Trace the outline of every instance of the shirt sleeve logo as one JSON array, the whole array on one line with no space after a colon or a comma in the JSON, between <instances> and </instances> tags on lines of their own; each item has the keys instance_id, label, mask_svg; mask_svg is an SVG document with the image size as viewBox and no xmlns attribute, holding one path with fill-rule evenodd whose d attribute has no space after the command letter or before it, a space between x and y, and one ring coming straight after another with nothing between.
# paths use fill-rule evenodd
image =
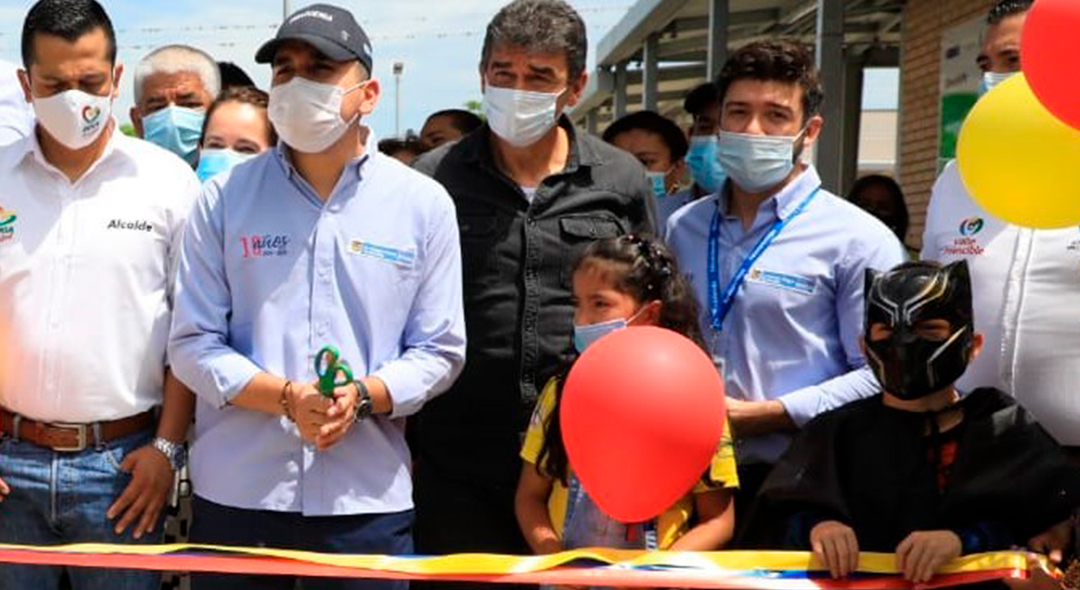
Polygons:
<instances>
[{"instance_id":1,"label":"shirt sleeve logo","mask_svg":"<svg viewBox=\"0 0 1080 590\"><path fill-rule=\"evenodd\" d=\"M357 240L352 240L348 246L348 253L373 258L405 268L412 268L415 263L416 254L412 251L408 251Z\"/></svg>"},{"instance_id":2,"label":"shirt sleeve logo","mask_svg":"<svg viewBox=\"0 0 1080 590\"><path fill-rule=\"evenodd\" d=\"M0 244L14 239L15 231L15 224L17 219L16 210L0 208Z\"/></svg>"},{"instance_id":3,"label":"shirt sleeve logo","mask_svg":"<svg viewBox=\"0 0 1080 590\"><path fill-rule=\"evenodd\" d=\"M285 234L275 235L271 234L264 234L260 235L242 235L240 239L242 250L242 255L244 259L257 258L279 257L288 255L289 237Z\"/></svg>"}]
</instances>

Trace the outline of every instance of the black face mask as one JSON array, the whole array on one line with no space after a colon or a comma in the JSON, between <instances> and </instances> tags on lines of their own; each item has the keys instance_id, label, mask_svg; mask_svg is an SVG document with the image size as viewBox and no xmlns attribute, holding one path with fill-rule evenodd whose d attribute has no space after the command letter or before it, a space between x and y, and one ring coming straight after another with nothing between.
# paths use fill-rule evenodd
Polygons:
<instances>
[{"instance_id":1,"label":"black face mask","mask_svg":"<svg viewBox=\"0 0 1080 590\"><path fill-rule=\"evenodd\" d=\"M866 306L866 342L869 364L882 387L892 395L905 400L919 399L951 385L962 375L968 365L973 344L973 322L970 276L966 261L960 261L944 267L932 262L904 263L886 274L867 269L865 290ZM953 330L945 340L930 340L916 334L913 327L921 321L937 319L947 320ZM870 340L870 327L875 323L884 323L892 328L893 333L889 338L875 342Z\"/></svg>"}]
</instances>

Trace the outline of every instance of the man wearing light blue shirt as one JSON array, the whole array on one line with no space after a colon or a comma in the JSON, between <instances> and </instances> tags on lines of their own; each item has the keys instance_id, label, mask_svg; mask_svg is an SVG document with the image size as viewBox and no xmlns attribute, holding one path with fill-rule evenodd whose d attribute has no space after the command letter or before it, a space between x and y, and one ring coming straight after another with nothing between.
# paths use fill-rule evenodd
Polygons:
<instances>
[{"instance_id":1,"label":"man wearing light blue shirt","mask_svg":"<svg viewBox=\"0 0 1080 590\"><path fill-rule=\"evenodd\" d=\"M170 355L175 373L199 395L191 463L195 495L192 540L205 543L272 546L331 552L403 554L411 552L412 490L403 419L450 385L463 364L465 346L459 241L454 206L440 185L376 151L374 135L357 121L372 111L379 95L378 81L371 79L371 45L347 10L314 4L291 16L255 58L274 65L269 115L283 141L278 147L208 182L188 226L183 246ZM333 389L328 398L320 394L314 362L320 349L334 345L351 367L357 381ZM195 590L249 587L293 589L294 579L195 576ZM306 580L304 588L404 588L405 582Z\"/></svg>"},{"instance_id":2,"label":"man wearing light blue shirt","mask_svg":"<svg viewBox=\"0 0 1080 590\"><path fill-rule=\"evenodd\" d=\"M871 216L823 189L817 171L798 158L817 138L824 123L819 111L823 96L811 52L799 45L783 41L754 43L733 54L717 79L721 111L718 158L730 180L720 194L685 206L669 220L666 235L683 269L690 274L703 311L702 324L712 353L725 378L729 417L736 439L741 489L735 505L743 516L772 464L786 449L792 432L818 414L879 391L860 349L859 336L862 332L864 271L868 268L887 270L905 260L904 249L887 227Z\"/></svg>"}]
</instances>

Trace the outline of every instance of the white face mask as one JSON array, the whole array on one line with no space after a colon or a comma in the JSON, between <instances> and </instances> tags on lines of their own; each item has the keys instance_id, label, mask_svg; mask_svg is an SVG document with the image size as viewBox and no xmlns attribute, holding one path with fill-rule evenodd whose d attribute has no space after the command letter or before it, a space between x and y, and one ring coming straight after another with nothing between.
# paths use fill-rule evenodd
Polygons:
<instances>
[{"instance_id":1,"label":"white face mask","mask_svg":"<svg viewBox=\"0 0 1080 590\"><path fill-rule=\"evenodd\" d=\"M795 166L794 148L803 132L795 136L775 136L734 133L720 131L719 136L717 157L724 170L733 183L743 190L752 193L765 192L775 187L786 179Z\"/></svg>"},{"instance_id":2,"label":"white face mask","mask_svg":"<svg viewBox=\"0 0 1080 590\"><path fill-rule=\"evenodd\" d=\"M487 83L484 92L484 111L489 126L497 136L516 147L525 147L536 143L556 125L557 100L566 90L555 93L543 93L496 87Z\"/></svg>"},{"instance_id":3,"label":"white face mask","mask_svg":"<svg viewBox=\"0 0 1080 590\"><path fill-rule=\"evenodd\" d=\"M359 84L347 90L335 85L320 83L296 76L291 81L271 88L269 99L268 117L287 146L304 153L321 153L341 138L349 127L360 118L358 113L350 122L341 118L341 106L345 95L364 85Z\"/></svg>"},{"instance_id":4,"label":"white face mask","mask_svg":"<svg viewBox=\"0 0 1080 590\"><path fill-rule=\"evenodd\" d=\"M106 127L111 118L112 97L111 93L105 96L98 96L74 89L44 98L33 97L33 107L38 121L45 130L54 138L69 149L76 150L86 147L95 141Z\"/></svg>"},{"instance_id":5,"label":"white face mask","mask_svg":"<svg viewBox=\"0 0 1080 590\"><path fill-rule=\"evenodd\" d=\"M1008 79L1013 76L1016 72L1007 72L1001 73L988 71L984 73L978 89L978 95L979 97L983 96Z\"/></svg>"}]
</instances>

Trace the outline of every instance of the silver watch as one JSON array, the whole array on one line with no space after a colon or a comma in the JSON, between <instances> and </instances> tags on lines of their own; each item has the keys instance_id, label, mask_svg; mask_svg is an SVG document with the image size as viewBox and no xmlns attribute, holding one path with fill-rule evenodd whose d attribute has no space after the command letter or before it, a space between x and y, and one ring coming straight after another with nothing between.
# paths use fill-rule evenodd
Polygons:
<instances>
[{"instance_id":1,"label":"silver watch","mask_svg":"<svg viewBox=\"0 0 1080 590\"><path fill-rule=\"evenodd\" d=\"M164 455L168 460L174 472L180 471L186 463L186 451L184 443L176 443L162 437L157 437L152 441L152 446Z\"/></svg>"}]
</instances>

